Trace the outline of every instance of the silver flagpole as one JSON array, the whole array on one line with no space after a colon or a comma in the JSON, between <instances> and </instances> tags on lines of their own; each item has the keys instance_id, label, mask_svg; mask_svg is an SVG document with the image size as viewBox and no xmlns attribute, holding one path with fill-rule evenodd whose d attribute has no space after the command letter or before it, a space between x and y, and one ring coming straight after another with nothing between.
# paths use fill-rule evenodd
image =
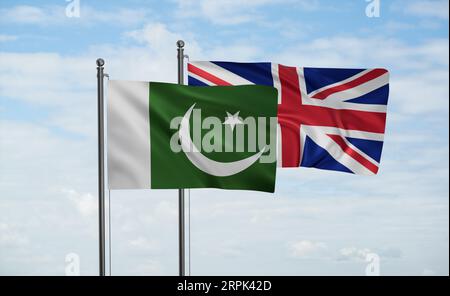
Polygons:
<instances>
[{"instance_id":1,"label":"silver flagpole","mask_svg":"<svg viewBox=\"0 0 450 296\"><path fill-rule=\"evenodd\" d=\"M185 263L185 229L185 189L179 189L179 276L186 276L185 270L186 272ZM184 46L185 44L183 40L178 40L177 43L178 70L178 84L184 84Z\"/></svg>"},{"instance_id":2,"label":"silver flagpole","mask_svg":"<svg viewBox=\"0 0 450 296\"><path fill-rule=\"evenodd\" d=\"M96 62L97 66L97 79L98 101L98 189L99 193L98 197L99 213L99 276L105 276L105 237L105 192L104 188L105 184L104 167L104 82L104 65L105 63L103 59L99 58Z\"/></svg>"}]
</instances>

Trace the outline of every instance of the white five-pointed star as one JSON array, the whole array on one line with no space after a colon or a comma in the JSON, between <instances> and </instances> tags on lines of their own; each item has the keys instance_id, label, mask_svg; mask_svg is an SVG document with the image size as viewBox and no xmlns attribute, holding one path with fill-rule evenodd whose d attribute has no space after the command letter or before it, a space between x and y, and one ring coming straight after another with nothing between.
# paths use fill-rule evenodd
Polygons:
<instances>
[{"instance_id":1,"label":"white five-pointed star","mask_svg":"<svg viewBox=\"0 0 450 296\"><path fill-rule=\"evenodd\" d=\"M243 124L243 123L239 117L239 114L240 110L233 115L228 112L225 113L227 113L227 117L226 117L224 122L222 123L225 124L226 124L230 126L233 132L235 126L238 124Z\"/></svg>"}]
</instances>

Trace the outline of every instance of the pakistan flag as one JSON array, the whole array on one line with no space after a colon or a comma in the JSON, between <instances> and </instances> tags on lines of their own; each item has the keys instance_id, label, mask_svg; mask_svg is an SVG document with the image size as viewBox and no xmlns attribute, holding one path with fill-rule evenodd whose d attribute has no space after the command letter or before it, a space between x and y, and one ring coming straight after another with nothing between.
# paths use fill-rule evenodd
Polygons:
<instances>
[{"instance_id":1,"label":"pakistan flag","mask_svg":"<svg viewBox=\"0 0 450 296\"><path fill-rule=\"evenodd\" d=\"M273 87L252 85L200 87L161 83L111 80L108 87L107 140L108 174L108 184L110 189L149 189L211 188L252 190L274 192L276 170L277 92Z\"/></svg>"}]
</instances>

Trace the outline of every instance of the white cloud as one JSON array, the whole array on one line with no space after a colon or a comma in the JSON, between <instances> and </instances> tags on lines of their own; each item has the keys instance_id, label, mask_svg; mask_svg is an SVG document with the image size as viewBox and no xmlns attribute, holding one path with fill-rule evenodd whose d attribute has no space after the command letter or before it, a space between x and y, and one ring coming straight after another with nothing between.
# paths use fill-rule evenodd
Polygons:
<instances>
[{"instance_id":1,"label":"white cloud","mask_svg":"<svg viewBox=\"0 0 450 296\"><path fill-rule=\"evenodd\" d=\"M296 258L308 258L314 256L316 256L322 254L327 248L326 244L321 242L315 242L308 240L299 240L301 241L297 241L290 244L290 255Z\"/></svg>"},{"instance_id":2,"label":"white cloud","mask_svg":"<svg viewBox=\"0 0 450 296\"><path fill-rule=\"evenodd\" d=\"M0 247L3 248L14 248L21 247L28 244L29 242L28 238L21 234L9 224L0 222Z\"/></svg>"},{"instance_id":3,"label":"white cloud","mask_svg":"<svg viewBox=\"0 0 450 296\"><path fill-rule=\"evenodd\" d=\"M71 101L79 101L80 93L85 92L95 86L95 80L93 83L84 73L92 68L95 72L95 61L91 61L87 58L81 57L62 56L55 53L12 53L0 52L0 75L1 79L0 96L12 98L16 98L32 103L61 106L66 104ZM71 91L76 89L76 93ZM31 91L23 91L27 89Z\"/></svg>"},{"instance_id":4,"label":"white cloud","mask_svg":"<svg viewBox=\"0 0 450 296\"><path fill-rule=\"evenodd\" d=\"M81 1L80 12L80 17L72 17L70 18L66 16L66 7L62 5L44 6L19 5L0 9L0 22L14 23L28 25L49 25L74 24L72 23L90 25L96 23L103 23L114 26L118 25L123 26L135 25L143 22L148 19L151 13L149 10L144 8L136 9L121 8L116 10L108 10L98 9L87 5L83 5L83 1Z\"/></svg>"},{"instance_id":5,"label":"white cloud","mask_svg":"<svg viewBox=\"0 0 450 296\"><path fill-rule=\"evenodd\" d=\"M409 45L395 38L373 37L368 37L362 38L346 36L338 36L313 39L307 43L297 44L299 45L286 49L273 57L283 63L292 65L294 63L301 66L346 67L375 67L373 66L395 68L403 70L429 70L436 66L444 67L449 65L448 55L449 49L448 43L446 39L435 39L427 40L420 44ZM379 50L378 44L383 44L383 50Z\"/></svg>"},{"instance_id":6,"label":"white cloud","mask_svg":"<svg viewBox=\"0 0 450 296\"><path fill-rule=\"evenodd\" d=\"M224 0L214 1L201 0L203 1L187 0L178 0L178 14L184 17L202 17L214 23L225 25L234 25L249 22L257 18L251 10L272 2L271 0L258 0L242 1L234 0L228 1Z\"/></svg>"},{"instance_id":7,"label":"white cloud","mask_svg":"<svg viewBox=\"0 0 450 296\"><path fill-rule=\"evenodd\" d=\"M203 0L176 0L178 6L177 15L183 17L189 17L196 18L200 17L205 19L212 23L222 25L235 25L252 22L252 23L263 20L264 16L262 12L262 8L268 9L270 6L285 5L289 5L290 7L306 11L311 11L319 9L319 2L316 0L298 0L294 1L290 0L249 0L245 1L235 0L217 0L213 1Z\"/></svg>"},{"instance_id":8,"label":"white cloud","mask_svg":"<svg viewBox=\"0 0 450 296\"><path fill-rule=\"evenodd\" d=\"M142 30L137 30L124 34L129 38L139 43L140 47L114 47L106 46L93 48L84 55L63 55L56 53L22 53L0 52L0 96L6 98L20 101L38 107L52 109L45 121L48 127L55 126L64 130L85 136L95 136L95 126L91 123L95 121L96 111L96 93L95 62L98 52L102 52L102 56L106 61L105 70L112 79L129 79L134 80L176 82L176 41L181 38L181 34L171 32L163 23L147 24ZM200 50L195 41L186 40L189 44L189 53L200 56Z\"/></svg>"},{"instance_id":9,"label":"white cloud","mask_svg":"<svg viewBox=\"0 0 450 296\"><path fill-rule=\"evenodd\" d=\"M398 259L402 257L402 250L395 248L379 248L375 250L372 250L368 248L344 247L339 250L338 253L337 260L342 261L351 260L362 261L366 261L368 254L374 253L383 258L390 259Z\"/></svg>"},{"instance_id":10,"label":"white cloud","mask_svg":"<svg viewBox=\"0 0 450 296\"><path fill-rule=\"evenodd\" d=\"M422 275L425 276L435 276L436 274L436 272L434 270L430 269L425 269L422 271Z\"/></svg>"},{"instance_id":11,"label":"white cloud","mask_svg":"<svg viewBox=\"0 0 450 296\"><path fill-rule=\"evenodd\" d=\"M295 0L297 1L292 1L291 5L297 6L302 10L307 11L309 12L318 10L322 8L323 8L320 3L319 0Z\"/></svg>"},{"instance_id":12,"label":"white cloud","mask_svg":"<svg viewBox=\"0 0 450 296\"><path fill-rule=\"evenodd\" d=\"M128 26L131 25L136 25L144 22L148 20L151 16L151 11L145 8L133 9L122 8L115 10L103 10L95 8L88 6L81 6L80 11L80 21L90 23L102 23L113 26L118 25Z\"/></svg>"},{"instance_id":13,"label":"white cloud","mask_svg":"<svg viewBox=\"0 0 450 296\"><path fill-rule=\"evenodd\" d=\"M400 249L396 248L388 247L390 248L383 248L375 250L378 255L385 258L394 258L398 259L402 257L403 253Z\"/></svg>"},{"instance_id":14,"label":"white cloud","mask_svg":"<svg viewBox=\"0 0 450 296\"><path fill-rule=\"evenodd\" d=\"M240 61L244 62L261 58L263 56L263 52L261 48L257 46L250 44L247 42L243 42L241 43L237 43L231 44L225 47L220 47L212 49L206 53L206 56L201 59L217 60L234 61L238 62Z\"/></svg>"},{"instance_id":15,"label":"white cloud","mask_svg":"<svg viewBox=\"0 0 450 296\"><path fill-rule=\"evenodd\" d=\"M98 206L98 201L96 197L89 193L85 193L83 194L79 193L72 189L61 189L62 193L64 193L71 202L74 203L81 215L86 216L92 216L96 214L97 214Z\"/></svg>"},{"instance_id":16,"label":"white cloud","mask_svg":"<svg viewBox=\"0 0 450 296\"><path fill-rule=\"evenodd\" d=\"M160 244L158 241L154 240L150 240L145 237L141 236L138 237L130 240L129 243L130 248L134 250L152 252L159 251L160 249Z\"/></svg>"},{"instance_id":17,"label":"white cloud","mask_svg":"<svg viewBox=\"0 0 450 296\"><path fill-rule=\"evenodd\" d=\"M137 262L132 271L133 276L134 275L152 276L156 276L163 275L167 272L165 272L163 267L160 262L156 260L151 260L145 259L138 262Z\"/></svg>"},{"instance_id":18,"label":"white cloud","mask_svg":"<svg viewBox=\"0 0 450 296\"><path fill-rule=\"evenodd\" d=\"M12 35L0 34L0 42L3 42L14 41L18 39L18 36Z\"/></svg>"},{"instance_id":19,"label":"white cloud","mask_svg":"<svg viewBox=\"0 0 450 296\"><path fill-rule=\"evenodd\" d=\"M391 96L395 101L392 103L399 107L401 112L414 115L425 114L435 112L448 112L449 103L448 99L449 93L448 85L449 77L449 72L444 70L437 70L435 71L431 71L424 75L420 73L416 73L409 75L392 77L390 82Z\"/></svg>"},{"instance_id":20,"label":"white cloud","mask_svg":"<svg viewBox=\"0 0 450 296\"><path fill-rule=\"evenodd\" d=\"M48 14L42 9L38 7L25 5L21 5L8 8L4 8L0 9L0 17L3 21L7 21L19 23L32 24L41 23L47 20L50 15Z\"/></svg>"},{"instance_id":21,"label":"white cloud","mask_svg":"<svg viewBox=\"0 0 450 296\"><path fill-rule=\"evenodd\" d=\"M61 195L61 188L85 188L95 184L95 174L96 168L88 164L96 162L95 142L94 138L73 139L68 136L62 136L43 124L32 122L0 120L0 129L1 138L0 145L0 161L2 165L2 172L1 176L3 200L12 199L17 195L21 195L24 182L26 179L27 187L32 188L38 192L47 192L53 189L57 195ZM28 192L30 198L37 194ZM91 126L93 133L95 133L95 127Z\"/></svg>"},{"instance_id":22,"label":"white cloud","mask_svg":"<svg viewBox=\"0 0 450 296\"><path fill-rule=\"evenodd\" d=\"M438 19L449 20L449 4L448 0L417 0L415 1L404 1L396 3L397 8L401 10L410 15L421 17L438 18Z\"/></svg>"},{"instance_id":23,"label":"white cloud","mask_svg":"<svg viewBox=\"0 0 450 296\"><path fill-rule=\"evenodd\" d=\"M218 251L218 253L222 256L230 258L231 257L232 258L241 256L244 254L242 250L239 246L239 244L235 244L237 243L230 245L223 245L219 246Z\"/></svg>"},{"instance_id":24,"label":"white cloud","mask_svg":"<svg viewBox=\"0 0 450 296\"><path fill-rule=\"evenodd\" d=\"M138 42L147 46L156 54L162 51L166 51L170 48L175 49L175 41L182 39L183 34L174 32L168 29L166 25L162 23L148 23L141 29L127 32L124 34L125 36L133 39ZM189 44L190 50L198 50L198 46L194 40L186 40Z\"/></svg>"},{"instance_id":25,"label":"white cloud","mask_svg":"<svg viewBox=\"0 0 450 296\"><path fill-rule=\"evenodd\" d=\"M365 261L368 254L373 253L370 249L366 248L360 249L353 247L345 247L340 250L338 260L356 260Z\"/></svg>"}]
</instances>

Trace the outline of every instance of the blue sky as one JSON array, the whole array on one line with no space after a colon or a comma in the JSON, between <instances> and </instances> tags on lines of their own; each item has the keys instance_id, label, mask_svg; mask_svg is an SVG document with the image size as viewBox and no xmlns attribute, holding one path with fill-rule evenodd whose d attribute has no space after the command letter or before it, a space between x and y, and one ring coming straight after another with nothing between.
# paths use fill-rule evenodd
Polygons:
<instances>
[{"instance_id":1,"label":"blue sky","mask_svg":"<svg viewBox=\"0 0 450 296\"><path fill-rule=\"evenodd\" d=\"M373 252L380 256L381 275L449 275L449 210L448 121L449 117L448 2L438 0L380 1L380 18L368 18L365 13L367 1L236 0L104 1L80 0L80 18L65 16L67 1L0 1L0 274L64 274L66 254L73 252L79 255L82 274L97 274L96 158L96 100L95 59L100 56L106 59L106 71L115 79L152 80L174 82L176 78L176 39L186 40L186 53L194 60L268 61L300 66L341 67L385 67L391 71L391 89L385 143L379 176L369 178L309 169L278 170L276 195L247 192L233 192L214 190L191 190L191 270L193 275L225 274L364 275L366 253ZM122 191L111 193L113 274L177 274L177 192L169 191Z\"/></svg>"}]
</instances>

